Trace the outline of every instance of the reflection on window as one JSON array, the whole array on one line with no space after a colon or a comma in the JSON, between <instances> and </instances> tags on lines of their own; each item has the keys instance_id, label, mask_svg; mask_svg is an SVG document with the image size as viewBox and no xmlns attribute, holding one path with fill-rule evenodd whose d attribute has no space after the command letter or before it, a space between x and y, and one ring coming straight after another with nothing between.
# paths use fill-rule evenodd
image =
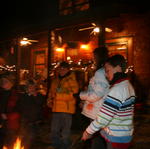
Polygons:
<instances>
[{"instance_id":1,"label":"reflection on window","mask_svg":"<svg viewBox=\"0 0 150 149\"><path fill-rule=\"evenodd\" d=\"M34 74L41 74L44 70L46 66L46 54L44 49L42 50L38 50L34 52Z\"/></svg>"},{"instance_id":2,"label":"reflection on window","mask_svg":"<svg viewBox=\"0 0 150 149\"><path fill-rule=\"evenodd\" d=\"M59 14L61 15L65 15L74 13L78 11L83 11L89 9L89 0L59 0Z\"/></svg>"},{"instance_id":3,"label":"reflection on window","mask_svg":"<svg viewBox=\"0 0 150 149\"><path fill-rule=\"evenodd\" d=\"M109 52L109 56L111 56L116 54L120 54L123 55L127 60L127 50L128 52L127 42L123 42L125 43L121 42L123 43L119 42L117 43L107 43L106 45L108 48Z\"/></svg>"}]
</instances>

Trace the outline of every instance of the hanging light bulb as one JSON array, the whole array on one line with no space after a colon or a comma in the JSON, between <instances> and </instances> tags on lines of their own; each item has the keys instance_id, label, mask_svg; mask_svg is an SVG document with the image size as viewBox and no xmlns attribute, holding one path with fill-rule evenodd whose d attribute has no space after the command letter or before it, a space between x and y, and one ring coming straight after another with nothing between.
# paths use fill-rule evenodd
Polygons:
<instances>
[{"instance_id":1,"label":"hanging light bulb","mask_svg":"<svg viewBox=\"0 0 150 149\"><path fill-rule=\"evenodd\" d=\"M27 39L29 38L23 38L20 42L21 47L22 46L29 45L32 43Z\"/></svg>"},{"instance_id":2,"label":"hanging light bulb","mask_svg":"<svg viewBox=\"0 0 150 149\"><path fill-rule=\"evenodd\" d=\"M92 31L92 32L90 33L95 35L99 33L100 32L100 28L99 27L95 27Z\"/></svg>"},{"instance_id":3,"label":"hanging light bulb","mask_svg":"<svg viewBox=\"0 0 150 149\"><path fill-rule=\"evenodd\" d=\"M93 32L98 33L100 32L100 28L99 27L95 27L93 30Z\"/></svg>"}]
</instances>

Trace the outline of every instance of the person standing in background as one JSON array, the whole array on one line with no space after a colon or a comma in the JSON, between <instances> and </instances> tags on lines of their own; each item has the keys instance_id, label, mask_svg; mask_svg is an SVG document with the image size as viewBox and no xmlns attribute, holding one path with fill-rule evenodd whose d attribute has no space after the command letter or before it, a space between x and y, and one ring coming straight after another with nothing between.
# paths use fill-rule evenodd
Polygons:
<instances>
[{"instance_id":1,"label":"person standing in background","mask_svg":"<svg viewBox=\"0 0 150 149\"><path fill-rule=\"evenodd\" d=\"M52 108L51 130L51 136L52 146L56 149L69 149L70 144L71 146L70 138L70 134L72 122L72 116L75 112L76 104L76 100L73 95L73 94L78 93L79 87L77 82L76 79L75 73L71 72L69 64L67 62L63 61L64 62L61 62L59 67L58 70L58 76L52 80L48 98L48 106Z\"/></svg>"},{"instance_id":2,"label":"person standing in background","mask_svg":"<svg viewBox=\"0 0 150 149\"><path fill-rule=\"evenodd\" d=\"M81 91L79 95L81 100L84 101L83 109L81 113L92 121L96 118L98 112L103 102L103 98L107 93L109 88L109 84L105 76L105 72L103 67L104 63L108 57L108 49L105 47L100 47L95 49L94 49L93 53L96 66L96 71L94 75L90 80L89 82L88 89L84 91ZM99 149L100 145L101 147L101 149L105 148L104 140L103 139L98 132L92 139L91 149Z\"/></svg>"},{"instance_id":3,"label":"person standing in background","mask_svg":"<svg viewBox=\"0 0 150 149\"><path fill-rule=\"evenodd\" d=\"M35 81L32 79L28 79L26 82L25 89L26 87L26 92L21 94L20 93L20 97L18 100L17 105L17 109L20 115L20 128L19 135L21 136L26 149L31 149L36 141L36 137L38 136L38 130L40 130L40 125L43 121L44 120L43 109L46 103L46 97L40 93L38 91L37 85Z\"/></svg>"},{"instance_id":4,"label":"person standing in background","mask_svg":"<svg viewBox=\"0 0 150 149\"><path fill-rule=\"evenodd\" d=\"M16 104L19 96L15 87L15 77L11 74L9 72L5 72L7 73L1 74L0 79L0 88L1 86L0 95L0 112L1 126L1 130L3 134L3 141L6 146L12 146L17 136L19 128L19 124L20 116L16 109Z\"/></svg>"}]
</instances>

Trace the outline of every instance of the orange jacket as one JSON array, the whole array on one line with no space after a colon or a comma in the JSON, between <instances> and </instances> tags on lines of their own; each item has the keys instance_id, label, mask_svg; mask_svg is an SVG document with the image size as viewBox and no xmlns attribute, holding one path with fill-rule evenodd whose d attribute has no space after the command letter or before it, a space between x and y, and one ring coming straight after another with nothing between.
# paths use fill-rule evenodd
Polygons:
<instances>
[{"instance_id":1,"label":"orange jacket","mask_svg":"<svg viewBox=\"0 0 150 149\"><path fill-rule=\"evenodd\" d=\"M79 86L78 88L78 84L76 80L75 74L72 71L70 74L61 79L57 78L56 78L52 80L50 89L49 93L48 104L51 100L52 102L52 112L60 112L71 113L71 114L75 113L75 108L76 100L73 96L73 94L78 92Z\"/></svg>"}]
</instances>

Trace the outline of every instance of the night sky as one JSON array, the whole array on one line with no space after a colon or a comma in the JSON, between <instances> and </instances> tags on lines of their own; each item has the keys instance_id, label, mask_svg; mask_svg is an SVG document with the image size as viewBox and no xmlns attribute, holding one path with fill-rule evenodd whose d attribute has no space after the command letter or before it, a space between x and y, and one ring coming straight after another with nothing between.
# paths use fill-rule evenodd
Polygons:
<instances>
[{"instance_id":1,"label":"night sky","mask_svg":"<svg viewBox=\"0 0 150 149\"><path fill-rule=\"evenodd\" d=\"M56 2L54 2L55 0L44 1L44 0L41 2L33 0L16 0L12 1L8 0L5 0L0 6L0 17L1 19L0 38L4 36L7 36L7 34L10 34L14 32L20 28L20 29L26 27L38 24L40 22L41 24L42 20L44 22L48 19L52 17L55 12L56 14Z\"/></svg>"},{"instance_id":2,"label":"night sky","mask_svg":"<svg viewBox=\"0 0 150 149\"><path fill-rule=\"evenodd\" d=\"M46 22L46 21L51 19L56 12L57 10L57 0L44 0L40 1L36 0L12 0L14 1L9 0L5 0L0 6L0 15L1 21L0 35L0 39L15 32L16 30L21 29L24 27L26 27L39 24L39 23ZM145 0L138 2L140 1L128 0L119 0L122 1L128 1L130 6L131 5L133 6L138 5L139 9L139 11L144 11L149 8L150 10L149 6ZM109 0L104 1L108 3L110 3Z\"/></svg>"}]
</instances>

